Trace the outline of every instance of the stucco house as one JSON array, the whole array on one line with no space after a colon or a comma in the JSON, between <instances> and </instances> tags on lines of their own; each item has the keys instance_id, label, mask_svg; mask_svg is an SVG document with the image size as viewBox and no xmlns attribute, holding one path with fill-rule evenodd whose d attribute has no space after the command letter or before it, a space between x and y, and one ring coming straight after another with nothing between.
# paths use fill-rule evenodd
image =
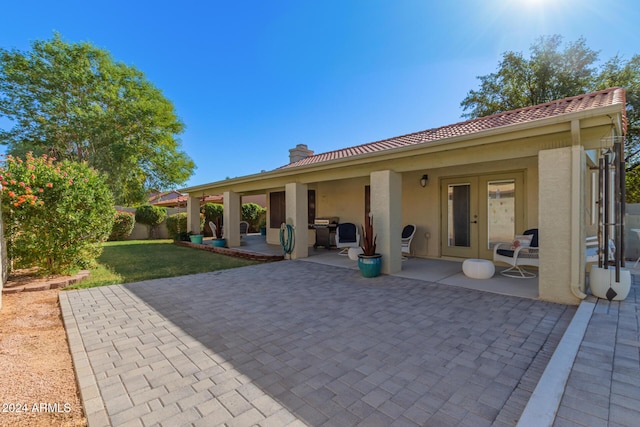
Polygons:
<instances>
[{"instance_id":1,"label":"stucco house","mask_svg":"<svg viewBox=\"0 0 640 427\"><path fill-rule=\"evenodd\" d=\"M599 154L626 133L625 92L619 87L604 90L396 137L315 155L303 144L290 151L291 163L275 170L181 189L188 194L189 223L196 229L200 199L203 195L223 194L228 245L240 246L240 236L234 233L240 220L240 197L266 193L268 202L267 243L278 244L280 224L285 221L295 227L294 259L306 257L315 237L308 224L315 217L339 217L341 222L363 223L365 212L371 210L378 239L378 250L383 256L383 273L391 274L402 270L401 231L404 224L415 224L418 228L411 247L415 257L454 259L480 258L491 259L493 242L508 240L530 228L539 228L539 295L541 299L575 305L585 296L585 237L596 234L594 176Z\"/></svg>"}]
</instances>

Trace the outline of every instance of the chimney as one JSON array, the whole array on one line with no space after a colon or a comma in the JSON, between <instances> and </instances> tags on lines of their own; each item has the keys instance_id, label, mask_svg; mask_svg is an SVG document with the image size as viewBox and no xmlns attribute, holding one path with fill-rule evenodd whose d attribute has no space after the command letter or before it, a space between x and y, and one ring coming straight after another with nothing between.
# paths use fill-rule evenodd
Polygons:
<instances>
[{"instance_id":1,"label":"chimney","mask_svg":"<svg viewBox=\"0 0 640 427\"><path fill-rule=\"evenodd\" d=\"M297 144L295 148L289 150L290 164L297 162L313 155L315 153L311 150L309 150L306 144Z\"/></svg>"}]
</instances>

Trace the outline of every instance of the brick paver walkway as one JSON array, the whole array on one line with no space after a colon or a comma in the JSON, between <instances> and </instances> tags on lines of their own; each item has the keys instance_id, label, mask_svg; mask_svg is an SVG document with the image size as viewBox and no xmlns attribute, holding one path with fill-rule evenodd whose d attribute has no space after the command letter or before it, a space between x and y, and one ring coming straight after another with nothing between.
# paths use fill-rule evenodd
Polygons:
<instances>
[{"instance_id":1,"label":"brick paver walkway","mask_svg":"<svg viewBox=\"0 0 640 427\"><path fill-rule=\"evenodd\" d=\"M554 425L555 427L570 426L636 426L640 424L640 276L634 274L633 279L634 283L627 298L623 301L610 302L589 296L588 300L596 304L567 382Z\"/></svg>"},{"instance_id":2,"label":"brick paver walkway","mask_svg":"<svg viewBox=\"0 0 640 427\"><path fill-rule=\"evenodd\" d=\"M211 273L61 293L61 305L90 426L110 425L241 425L280 426L289 425L457 425L475 426L515 424L553 351L575 312L575 307L498 295L389 276L364 280L357 271L298 261L285 261Z\"/></svg>"}]
</instances>

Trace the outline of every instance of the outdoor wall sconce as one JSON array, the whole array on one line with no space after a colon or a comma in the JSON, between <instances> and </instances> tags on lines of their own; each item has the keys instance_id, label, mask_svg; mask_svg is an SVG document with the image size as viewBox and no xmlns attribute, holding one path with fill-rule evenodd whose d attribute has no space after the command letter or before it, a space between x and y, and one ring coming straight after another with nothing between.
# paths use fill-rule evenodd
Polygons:
<instances>
[{"instance_id":1,"label":"outdoor wall sconce","mask_svg":"<svg viewBox=\"0 0 640 427\"><path fill-rule=\"evenodd\" d=\"M421 177L420 182L420 184L422 188L426 187L428 180L428 176L429 175L425 174Z\"/></svg>"}]
</instances>

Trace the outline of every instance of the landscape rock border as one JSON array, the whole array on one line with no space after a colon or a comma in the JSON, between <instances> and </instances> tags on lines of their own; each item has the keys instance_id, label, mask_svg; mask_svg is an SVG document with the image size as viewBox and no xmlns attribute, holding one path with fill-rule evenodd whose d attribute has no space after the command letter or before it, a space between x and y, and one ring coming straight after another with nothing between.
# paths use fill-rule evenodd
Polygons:
<instances>
[{"instance_id":1,"label":"landscape rock border","mask_svg":"<svg viewBox=\"0 0 640 427\"><path fill-rule=\"evenodd\" d=\"M90 276L90 270L82 270L72 276L67 276L52 278L50 280L46 280L39 279L30 284L29 283L25 284L12 285L11 281L6 282L2 290L2 294L10 294L24 292L38 291L63 288L70 285L78 283Z\"/></svg>"}]
</instances>

